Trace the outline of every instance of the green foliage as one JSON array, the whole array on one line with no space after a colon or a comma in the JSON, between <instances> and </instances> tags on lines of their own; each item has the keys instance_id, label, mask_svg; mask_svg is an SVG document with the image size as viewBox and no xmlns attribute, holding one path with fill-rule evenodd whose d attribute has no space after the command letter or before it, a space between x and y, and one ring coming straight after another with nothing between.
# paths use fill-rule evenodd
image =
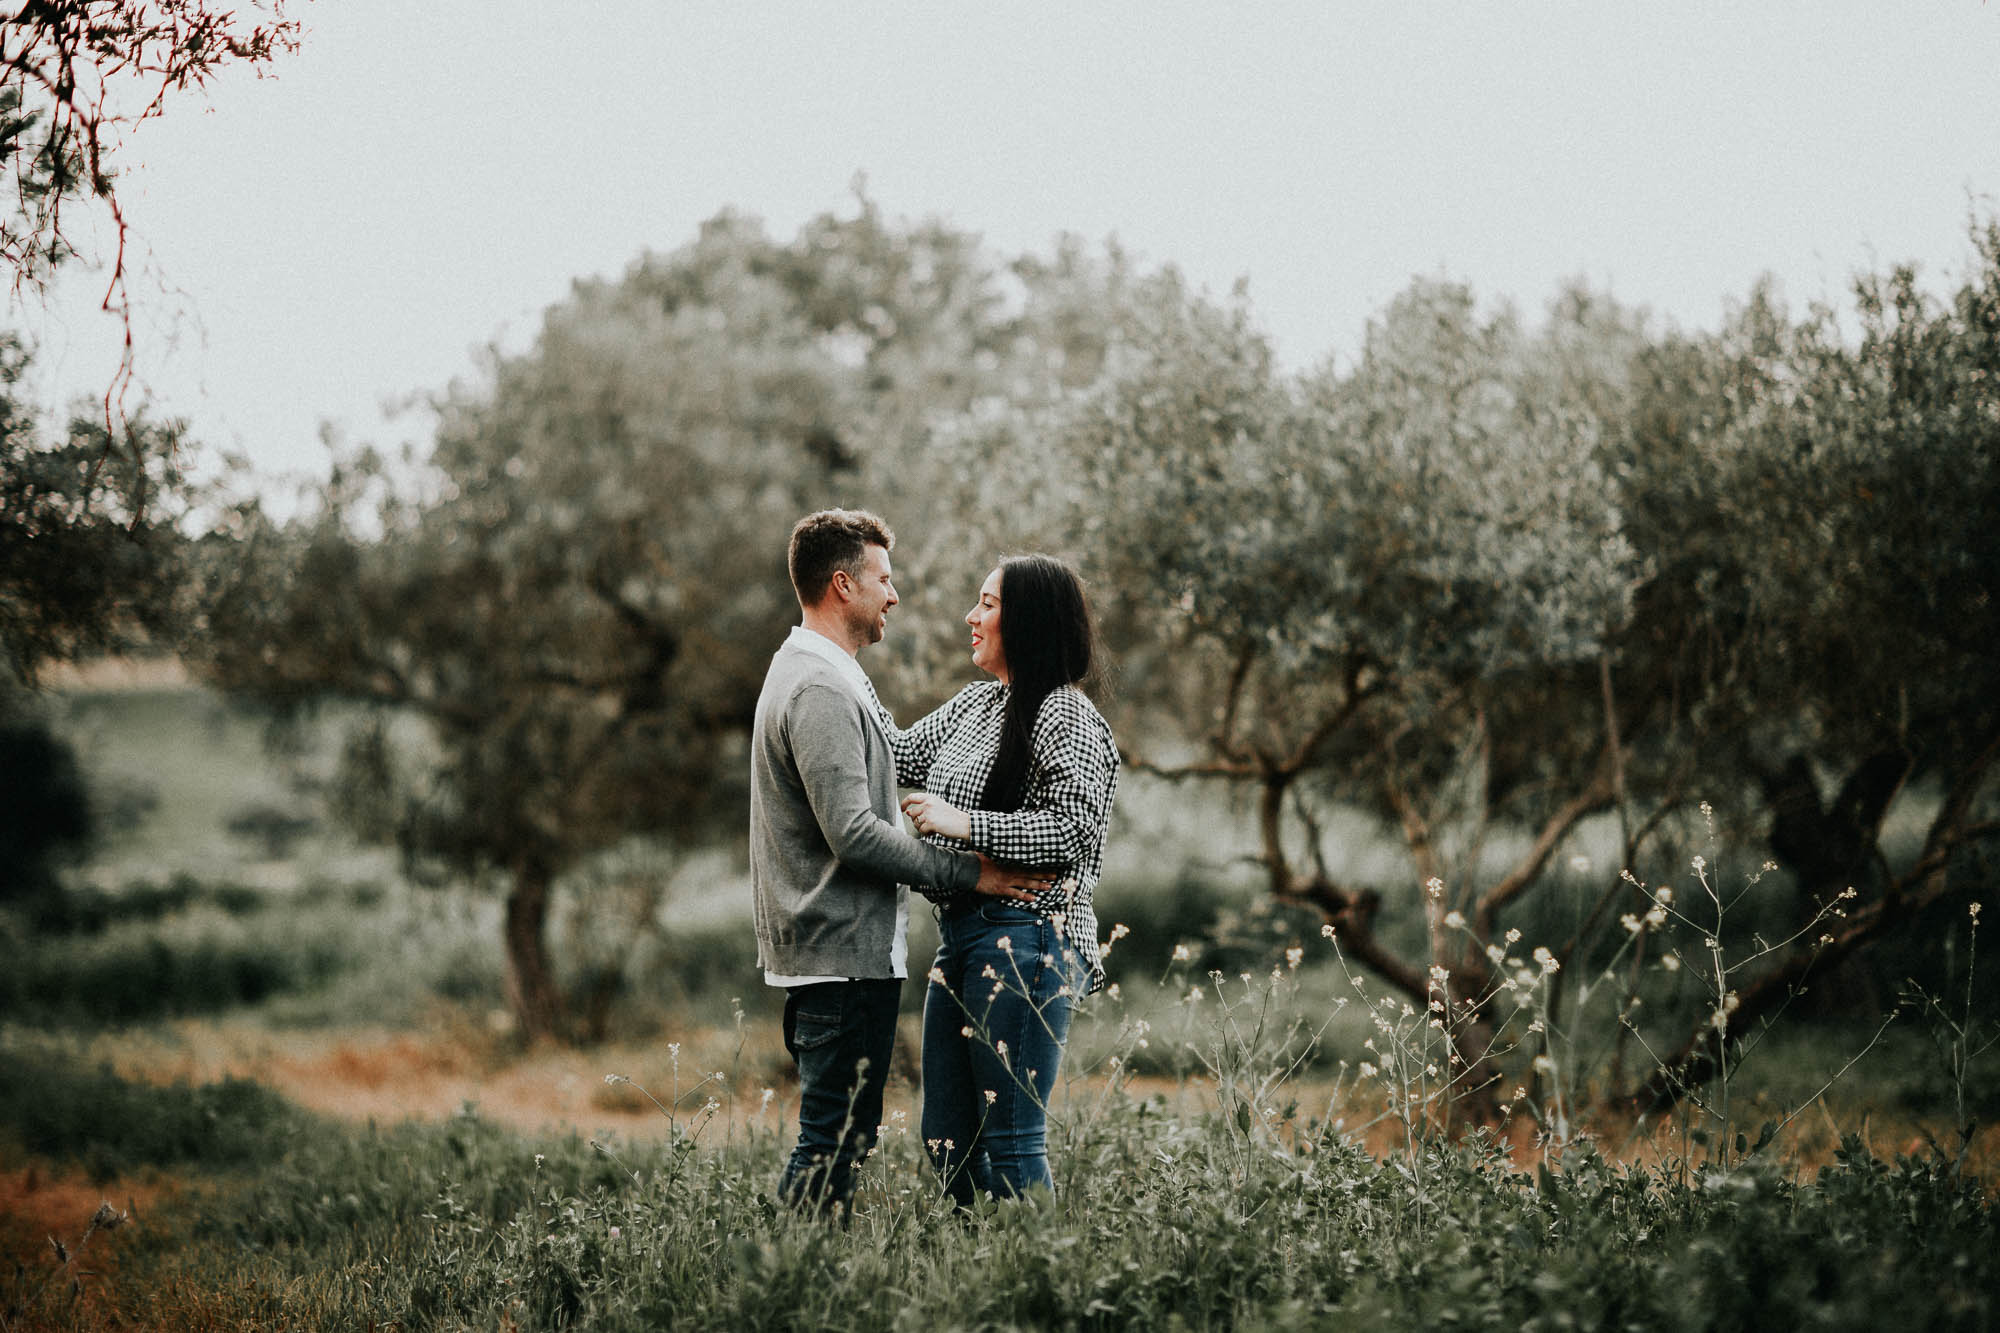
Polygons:
<instances>
[{"instance_id":1,"label":"green foliage","mask_svg":"<svg viewBox=\"0 0 2000 1333\"><path fill-rule=\"evenodd\" d=\"M42 912L60 908L57 867L87 850L95 825L90 794L71 747L52 731L45 721L14 699L4 681L0 681L0 904L26 903Z\"/></svg>"},{"instance_id":2,"label":"green foliage","mask_svg":"<svg viewBox=\"0 0 2000 1333\"><path fill-rule=\"evenodd\" d=\"M163 1088L120 1079L108 1066L92 1070L49 1058L0 1052L0 1126L22 1149L42 1157L79 1163L100 1181L148 1167L196 1167L207 1171L266 1166L281 1158L290 1143L309 1128L310 1119L255 1081L232 1079L196 1087L183 1081Z\"/></svg>"},{"instance_id":3,"label":"green foliage","mask_svg":"<svg viewBox=\"0 0 2000 1333\"><path fill-rule=\"evenodd\" d=\"M149 493L178 485L169 460L176 429L135 420L126 430L131 456L116 451L102 422L78 416L58 444L47 441L41 415L17 396L29 359L18 338L0 332L0 903L32 900L42 912L57 909L60 867L87 850L101 821L72 747L52 729L49 718L29 693L44 665L127 643L146 630L163 631L173 623L181 540L156 505L151 519L141 517Z\"/></svg>"},{"instance_id":4,"label":"green foliage","mask_svg":"<svg viewBox=\"0 0 2000 1333\"><path fill-rule=\"evenodd\" d=\"M1992 1206L1934 1162L1875 1160L1853 1142L1810 1181L1762 1163L1680 1182L1582 1150L1527 1172L1480 1136L1384 1164L1320 1125L1305 1126L1291 1146L1246 1149L1242 1131L1222 1115L1172 1115L1161 1102L1121 1097L1060 1142L1060 1195L951 1215L910 1137L892 1131L870 1168L850 1232L778 1213L768 1199L785 1143L767 1129L701 1148L680 1137L600 1153L582 1139L521 1140L468 1112L443 1124L383 1130L303 1125L245 1090L121 1090L58 1074L56 1100L89 1119L93 1135L65 1135L53 1151L71 1154L102 1138L128 1159L264 1166L259 1173L154 1209L108 1279L122 1308L209 1287L220 1305L245 1284L266 1293L263 1321L307 1328L387 1324L420 1329L477 1326L632 1328L1239 1327L1517 1328L1575 1326L1690 1328L1791 1326L1983 1328L1994 1318L1996 1220ZM206 1121L218 1130L182 1141L140 1123Z\"/></svg>"},{"instance_id":5,"label":"green foliage","mask_svg":"<svg viewBox=\"0 0 2000 1333\"><path fill-rule=\"evenodd\" d=\"M0 917L0 938L13 962L0 975L0 1018L19 1023L81 1030L252 1008L280 1026L352 1022L415 1023L440 999L485 1006L500 998L499 962L492 938L493 918L456 895L386 897L377 886L311 886L282 895L180 876L164 883L136 883L116 892L84 891L66 896L58 909L39 921Z\"/></svg>"},{"instance_id":6,"label":"green foliage","mask_svg":"<svg viewBox=\"0 0 2000 1333\"><path fill-rule=\"evenodd\" d=\"M173 461L179 427L134 419L115 443L101 418L77 415L59 442L47 441L40 414L17 397L29 356L12 334L0 334L0 680L32 684L44 664L122 645L143 627L163 631L173 623L181 540L156 501L174 496L179 483Z\"/></svg>"}]
</instances>

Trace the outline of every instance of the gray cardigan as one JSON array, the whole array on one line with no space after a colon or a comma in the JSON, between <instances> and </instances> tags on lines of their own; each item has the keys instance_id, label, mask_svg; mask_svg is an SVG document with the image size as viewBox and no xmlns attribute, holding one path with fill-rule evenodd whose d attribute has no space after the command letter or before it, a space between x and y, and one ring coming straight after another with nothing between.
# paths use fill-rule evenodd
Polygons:
<instances>
[{"instance_id":1,"label":"gray cardigan","mask_svg":"<svg viewBox=\"0 0 2000 1333\"><path fill-rule=\"evenodd\" d=\"M969 891L980 873L976 855L928 846L900 829L895 764L885 734L832 664L788 643L774 655L756 707L751 748L750 862L759 966L779 974L887 978L898 912L911 882Z\"/></svg>"}]
</instances>

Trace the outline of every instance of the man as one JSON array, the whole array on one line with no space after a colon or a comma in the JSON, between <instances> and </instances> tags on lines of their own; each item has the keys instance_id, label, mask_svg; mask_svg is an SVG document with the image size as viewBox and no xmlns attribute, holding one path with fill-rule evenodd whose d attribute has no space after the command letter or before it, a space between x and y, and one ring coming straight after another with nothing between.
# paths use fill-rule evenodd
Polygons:
<instances>
[{"instance_id":1,"label":"man","mask_svg":"<svg viewBox=\"0 0 2000 1333\"><path fill-rule=\"evenodd\" d=\"M894 764L874 691L856 658L859 648L882 640L888 611L898 603L888 559L894 536L878 517L836 508L806 516L793 528L788 553L789 573L804 616L773 658L756 708L751 753L750 858L759 961L768 983L786 989L783 1032L801 1082L800 1135L779 1182L779 1198L789 1203L849 1214L856 1166L875 1144L906 964L909 883L1025 899L1048 882L1043 877L1002 868L980 855L928 846L900 829Z\"/></svg>"}]
</instances>

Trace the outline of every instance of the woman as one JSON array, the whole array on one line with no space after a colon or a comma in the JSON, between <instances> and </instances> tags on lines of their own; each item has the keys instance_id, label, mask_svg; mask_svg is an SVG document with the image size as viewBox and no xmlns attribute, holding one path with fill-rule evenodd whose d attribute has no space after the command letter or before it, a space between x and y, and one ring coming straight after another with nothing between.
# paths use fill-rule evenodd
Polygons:
<instances>
[{"instance_id":1,"label":"woman","mask_svg":"<svg viewBox=\"0 0 2000 1333\"><path fill-rule=\"evenodd\" d=\"M892 741L902 784L924 789L901 803L921 834L1023 865L1052 868L1054 887L1020 901L966 896L939 900L940 941L924 1009L922 1135L951 1197L963 1207L980 1191L1007 1197L1052 1184L1046 1153L1046 1104L1053 1089L1074 1000L1103 984L1092 902L1118 772L1119 756L1110 729L1078 686L1091 669L1095 634L1081 582L1065 564L1043 555L1006 558L987 578L969 615L973 663L994 678L971 686Z\"/></svg>"}]
</instances>

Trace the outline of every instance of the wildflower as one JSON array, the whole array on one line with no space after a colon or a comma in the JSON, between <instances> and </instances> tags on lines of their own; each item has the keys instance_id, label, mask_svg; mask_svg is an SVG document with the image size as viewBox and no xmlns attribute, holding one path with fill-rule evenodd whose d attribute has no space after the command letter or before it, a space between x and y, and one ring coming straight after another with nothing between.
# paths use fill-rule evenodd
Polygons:
<instances>
[{"instance_id":1,"label":"wildflower","mask_svg":"<svg viewBox=\"0 0 2000 1333\"><path fill-rule=\"evenodd\" d=\"M996 1103L997 1099L997 1092L991 1088L984 1091L984 1097L986 1104L990 1106Z\"/></svg>"},{"instance_id":2,"label":"wildflower","mask_svg":"<svg viewBox=\"0 0 2000 1333\"><path fill-rule=\"evenodd\" d=\"M759 1109L760 1113L769 1107L775 1096L775 1088L767 1087L761 1091Z\"/></svg>"},{"instance_id":3,"label":"wildflower","mask_svg":"<svg viewBox=\"0 0 2000 1333\"><path fill-rule=\"evenodd\" d=\"M1461 911L1455 909L1445 914L1444 923L1449 927L1455 929L1463 929L1467 923Z\"/></svg>"},{"instance_id":4,"label":"wildflower","mask_svg":"<svg viewBox=\"0 0 2000 1333\"><path fill-rule=\"evenodd\" d=\"M1552 1077L1556 1074L1556 1067L1552 1058L1545 1053L1536 1056L1533 1061L1533 1068L1539 1074Z\"/></svg>"},{"instance_id":5,"label":"wildflower","mask_svg":"<svg viewBox=\"0 0 2000 1333\"><path fill-rule=\"evenodd\" d=\"M1518 928L1508 929L1503 938L1505 942L1510 945L1518 941L1521 937L1521 932Z\"/></svg>"},{"instance_id":6,"label":"wildflower","mask_svg":"<svg viewBox=\"0 0 2000 1333\"><path fill-rule=\"evenodd\" d=\"M541 1169L546 1159L544 1154L538 1153L534 1155L534 1165L537 1170Z\"/></svg>"},{"instance_id":7,"label":"wildflower","mask_svg":"<svg viewBox=\"0 0 2000 1333\"><path fill-rule=\"evenodd\" d=\"M1320 933L1322 937L1330 941L1334 940L1336 935L1335 929L1333 925L1329 923L1322 925Z\"/></svg>"},{"instance_id":8,"label":"wildflower","mask_svg":"<svg viewBox=\"0 0 2000 1333\"><path fill-rule=\"evenodd\" d=\"M1681 965L1677 955L1669 953L1663 956L1661 960L1661 967L1668 972L1677 972Z\"/></svg>"},{"instance_id":9,"label":"wildflower","mask_svg":"<svg viewBox=\"0 0 2000 1333\"><path fill-rule=\"evenodd\" d=\"M1007 1044L1003 1039L995 1042L994 1048L997 1054L1003 1057L1008 1053L1008 1048Z\"/></svg>"},{"instance_id":10,"label":"wildflower","mask_svg":"<svg viewBox=\"0 0 2000 1333\"><path fill-rule=\"evenodd\" d=\"M1121 986L1117 983L1112 983L1107 989L1106 994L1108 999L1114 1002L1118 1001L1121 997Z\"/></svg>"},{"instance_id":11,"label":"wildflower","mask_svg":"<svg viewBox=\"0 0 2000 1333\"><path fill-rule=\"evenodd\" d=\"M1692 867L1698 873L1703 872L1706 868L1707 864L1704 857L1700 855L1697 855L1692 858Z\"/></svg>"},{"instance_id":12,"label":"wildflower","mask_svg":"<svg viewBox=\"0 0 2000 1333\"><path fill-rule=\"evenodd\" d=\"M942 969L934 966L929 970L928 979L932 982L944 986L947 982L946 976Z\"/></svg>"},{"instance_id":13,"label":"wildflower","mask_svg":"<svg viewBox=\"0 0 2000 1333\"><path fill-rule=\"evenodd\" d=\"M1544 1025L1541 1019L1538 1018L1533 1020L1528 1024L1527 1033L1538 1033L1544 1031Z\"/></svg>"},{"instance_id":14,"label":"wildflower","mask_svg":"<svg viewBox=\"0 0 2000 1333\"><path fill-rule=\"evenodd\" d=\"M1497 965L1504 961L1505 953L1504 948L1497 944L1489 944L1484 951L1487 958L1493 963Z\"/></svg>"},{"instance_id":15,"label":"wildflower","mask_svg":"<svg viewBox=\"0 0 2000 1333\"><path fill-rule=\"evenodd\" d=\"M1532 954L1544 974L1551 974L1559 970L1560 963L1546 946L1538 946Z\"/></svg>"},{"instance_id":16,"label":"wildflower","mask_svg":"<svg viewBox=\"0 0 2000 1333\"><path fill-rule=\"evenodd\" d=\"M613 1073L604 1074L604 1081L606 1085L615 1086L630 1082L630 1080L625 1076Z\"/></svg>"},{"instance_id":17,"label":"wildflower","mask_svg":"<svg viewBox=\"0 0 2000 1333\"><path fill-rule=\"evenodd\" d=\"M620 1226L616 1225L612 1225L609 1229L608 1235L610 1239L615 1240L619 1239L622 1235L622 1230Z\"/></svg>"},{"instance_id":18,"label":"wildflower","mask_svg":"<svg viewBox=\"0 0 2000 1333\"><path fill-rule=\"evenodd\" d=\"M1449 971L1441 965L1433 964L1429 969L1429 975L1432 981L1441 986L1449 980Z\"/></svg>"},{"instance_id":19,"label":"wildflower","mask_svg":"<svg viewBox=\"0 0 2000 1333\"><path fill-rule=\"evenodd\" d=\"M1673 893L1671 888L1667 886L1662 886L1656 890L1654 897L1657 904L1664 905L1670 905L1673 900Z\"/></svg>"},{"instance_id":20,"label":"wildflower","mask_svg":"<svg viewBox=\"0 0 2000 1333\"><path fill-rule=\"evenodd\" d=\"M1172 953L1171 962L1183 962L1191 960L1191 952L1185 943L1176 945Z\"/></svg>"},{"instance_id":21,"label":"wildflower","mask_svg":"<svg viewBox=\"0 0 2000 1333\"><path fill-rule=\"evenodd\" d=\"M1721 946L1716 938L1710 936L1704 938L1704 947L1712 952L1719 951Z\"/></svg>"},{"instance_id":22,"label":"wildflower","mask_svg":"<svg viewBox=\"0 0 2000 1333\"><path fill-rule=\"evenodd\" d=\"M999 976L991 964L987 964L984 968L981 975L983 979L999 980Z\"/></svg>"},{"instance_id":23,"label":"wildflower","mask_svg":"<svg viewBox=\"0 0 2000 1333\"><path fill-rule=\"evenodd\" d=\"M996 940L996 945L1004 952L1011 953L1013 946L1010 936L1003 936Z\"/></svg>"},{"instance_id":24,"label":"wildflower","mask_svg":"<svg viewBox=\"0 0 2000 1333\"><path fill-rule=\"evenodd\" d=\"M966 1038L971 1038L975 1035L974 1030L970 1025L962 1025L961 1030L961 1037Z\"/></svg>"},{"instance_id":25,"label":"wildflower","mask_svg":"<svg viewBox=\"0 0 2000 1333\"><path fill-rule=\"evenodd\" d=\"M1819 938L1818 943L1822 946L1826 946L1831 945L1834 941L1834 937L1830 934L1822 934Z\"/></svg>"},{"instance_id":26,"label":"wildflower","mask_svg":"<svg viewBox=\"0 0 2000 1333\"><path fill-rule=\"evenodd\" d=\"M1201 988L1197 986L1190 989L1187 998L1187 1002L1191 1004L1199 1003L1203 997L1203 993Z\"/></svg>"},{"instance_id":27,"label":"wildflower","mask_svg":"<svg viewBox=\"0 0 2000 1333\"><path fill-rule=\"evenodd\" d=\"M1980 915L1982 904L1976 901L1969 904L1969 916L1975 923Z\"/></svg>"},{"instance_id":28,"label":"wildflower","mask_svg":"<svg viewBox=\"0 0 2000 1333\"><path fill-rule=\"evenodd\" d=\"M1643 923L1638 916L1630 913L1624 913L1619 917L1621 926L1630 933L1637 934L1642 928Z\"/></svg>"},{"instance_id":29,"label":"wildflower","mask_svg":"<svg viewBox=\"0 0 2000 1333\"><path fill-rule=\"evenodd\" d=\"M1115 942L1126 937L1130 934L1129 927L1123 923L1115 923L1110 934L1110 941Z\"/></svg>"},{"instance_id":30,"label":"wildflower","mask_svg":"<svg viewBox=\"0 0 2000 1333\"><path fill-rule=\"evenodd\" d=\"M1656 905L1645 914L1643 920L1646 925L1656 927L1664 925L1668 916L1664 907Z\"/></svg>"},{"instance_id":31,"label":"wildflower","mask_svg":"<svg viewBox=\"0 0 2000 1333\"><path fill-rule=\"evenodd\" d=\"M1363 1078L1374 1078L1379 1071L1375 1065L1363 1060L1358 1067L1358 1073Z\"/></svg>"},{"instance_id":32,"label":"wildflower","mask_svg":"<svg viewBox=\"0 0 2000 1333\"><path fill-rule=\"evenodd\" d=\"M677 1058L681 1048L681 1044L677 1042L669 1043L668 1047L670 1058Z\"/></svg>"},{"instance_id":33,"label":"wildflower","mask_svg":"<svg viewBox=\"0 0 2000 1333\"><path fill-rule=\"evenodd\" d=\"M1303 958L1303 948L1298 946L1292 946L1285 950L1285 961L1288 969L1295 970L1300 966Z\"/></svg>"}]
</instances>

